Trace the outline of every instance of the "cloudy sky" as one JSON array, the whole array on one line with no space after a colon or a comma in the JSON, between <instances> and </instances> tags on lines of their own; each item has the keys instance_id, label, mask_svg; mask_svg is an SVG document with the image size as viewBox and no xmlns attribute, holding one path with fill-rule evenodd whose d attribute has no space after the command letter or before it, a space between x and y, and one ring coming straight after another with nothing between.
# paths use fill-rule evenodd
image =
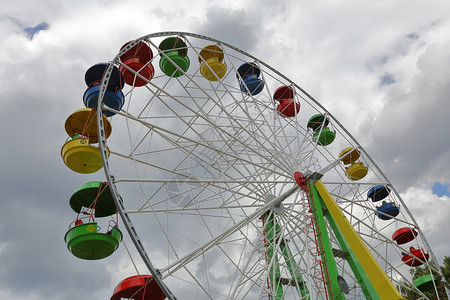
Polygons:
<instances>
[{"instance_id":1,"label":"cloudy sky","mask_svg":"<svg viewBox=\"0 0 450 300\"><path fill-rule=\"evenodd\" d=\"M2 0L2 12L0 16L0 85L2 92L0 115L2 144L0 162L2 175L0 181L0 299L108 299L119 278L115 258L94 262L84 262L73 257L66 249L63 238L69 224L75 217L68 205L68 199L76 188L87 181L87 177L74 173L65 167L60 157L60 150L67 137L63 126L68 115L82 106L82 95L85 89L84 72L93 64L112 59L125 42L155 32L176 30L203 34L231 44L252 54L287 76L315 97L344 125L375 160L400 193L426 235L440 263L449 252L450 207L450 135L448 131L450 106L450 1L368 1L364 0L308 1L289 0L219 1L134 1L96 0L62 1L58 0L16 1L7 4Z\"/></svg>"}]
</instances>

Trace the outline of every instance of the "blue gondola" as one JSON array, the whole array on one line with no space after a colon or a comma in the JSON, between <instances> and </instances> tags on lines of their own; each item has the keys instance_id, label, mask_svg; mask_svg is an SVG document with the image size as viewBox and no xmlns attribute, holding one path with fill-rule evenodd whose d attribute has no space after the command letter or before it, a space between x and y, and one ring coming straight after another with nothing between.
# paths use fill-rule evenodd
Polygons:
<instances>
[{"instance_id":1,"label":"blue gondola","mask_svg":"<svg viewBox=\"0 0 450 300\"><path fill-rule=\"evenodd\" d=\"M108 63L99 63L89 68L86 72L85 77L85 81L88 87L83 96L83 103L88 108L92 108L97 107L98 99L100 92L101 81L105 72L108 67ZM108 107L118 111L123 107L125 98L121 90L124 85L124 78L118 68L114 66L109 79L107 88L102 102ZM115 115L115 113L110 111L104 110L104 114L108 117Z\"/></svg>"},{"instance_id":2,"label":"blue gondola","mask_svg":"<svg viewBox=\"0 0 450 300\"><path fill-rule=\"evenodd\" d=\"M373 187L368 191L367 196L372 202L376 202L384 199L389 195L391 190L390 189L388 186L382 185L378 185Z\"/></svg>"},{"instance_id":3,"label":"blue gondola","mask_svg":"<svg viewBox=\"0 0 450 300\"><path fill-rule=\"evenodd\" d=\"M399 214L399 208L392 202L386 203L388 202L383 201L383 204L379 207L377 207L377 209L376 216L382 220L387 220L391 219Z\"/></svg>"},{"instance_id":4,"label":"blue gondola","mask_svg":"<svg viewBox=\"0 0 450 300\"><path fill-rule=\"evenodd\" d=\"M240 90L245 93L253 96L258 94L262 91L264 87L264 83L259 77L261 72L258 66L254 63L244 63L238 68L237 73L237 77L239 81L240 85Z\"/></svg>"}]
</instances>

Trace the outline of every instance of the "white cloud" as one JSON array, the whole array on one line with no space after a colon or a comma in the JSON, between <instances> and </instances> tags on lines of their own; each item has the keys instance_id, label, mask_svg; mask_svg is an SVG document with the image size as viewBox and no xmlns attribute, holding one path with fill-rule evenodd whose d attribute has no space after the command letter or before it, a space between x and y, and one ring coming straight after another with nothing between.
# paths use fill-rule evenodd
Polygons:
<instances>
[{"instance_id":1,"label":"white cloud","mask_svg":"<svg viewBox=\"0 0 450 300\"><path fill-rule=\"evenodd\" d=\"M75 217L68 205L68 198L79 185L104 175L100 173L82 177L67 170L58 155L66 137L63 127L66 116L82 106L82 96L85 89L84 72L90 65L111 59L126 41L154 32L174 30L197 32L221 39L247 51L281 71L325 105L364 146L400 191L439 259L448 254L448 238L444 229L450 226L448 215L450 211L448 197L436 197L427 185L436 181L447 182L449 177L450 147L447 130L449 125L450 63L450 2L418 3L407 1L306 1L237 1L224 3L217 1L186 1L150 3L146 1L74 1L17 1L6 6L0 20L0 87L2 91L2 102L0 135L3 142L0 162L3 172L0 187L2 191L0 218L0 257L2 261L0 299L79 299L81 290L85 299L105 299L121 276L133 272L122 257L95 263L77 260L66 250L62 239L67 226ZM49 29L39 32L31 42L21 31L22 27L34 26L47 21ZM381 78L388 73L396 81L388 86L381 86ZM41 277L31 285L23 284L28 277ZM114 274L114 262L119 266L118 274ZM44 234L43 245L36 232Z\"/></svg>"},{"instance_id":2,"label":"white cloud","mask_svg":"<svg viewBox=\"0 0 450 300\"><path fill-rule=\"evenodd\" d=\"M368 147L377 159L382 162L382 168L395 177L394 183L399 183L404 189L406 184L417 184L425 182L429 183L441 180L446 180L450 175L447 169L443 166L448 165L450 142L445 136L444 130L448 125L447 112L450 107L447 96L450 91L450 73L448 69L439 67L450 62L450 38L448 42L430 44L417 61L417 70L410 79L402 80L400 84L396 83L387 88L385 102L382 109L376 113L376 117L362 125L365 131L369 133L371 139Z\"/></svg>"},{"instance_id":3,"label":"white cloud","mask_svg":"<svg viewBox=\"0 0 450 300\"><path fill-rule=\"evenodd\" d=\"M448 217L450 202L450 198L447 196L440 197L432 193L432 190L428 187L410 187L403 193L401 195L408 208L415 217L416 221L426 237L428 242L431 246L441 265L444 256L449 256L448 249L448 233L446 229L448 225Z\"/></svg>"}]
</instances>

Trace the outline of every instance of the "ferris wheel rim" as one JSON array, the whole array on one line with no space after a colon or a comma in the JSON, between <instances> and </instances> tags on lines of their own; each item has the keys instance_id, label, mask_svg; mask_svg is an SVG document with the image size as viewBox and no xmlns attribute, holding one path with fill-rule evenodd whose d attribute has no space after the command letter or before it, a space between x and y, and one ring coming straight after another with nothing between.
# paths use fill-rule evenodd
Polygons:
<instances>
[{"instance_id":1,"label":"ferris wheel rim","mask_svg":"<svg viewBox=\"0 0 450 300\"><path fill-rule=\"evenodd\" d=\"M396 195L409 216L413 221L419 231L421 230L411 213L393 186L386 177L382 171L366 151L335 117L325 109L322 105L299 86L282 74L262 61L244 51L237 48L229 44L210 37L186 32L180 32L173 31L169 32L161 32L143 36L129 43L130 47L141 41L156 37L161 37L174 35L179 36L186 36L211 41L230 48L244 55L253 59L282 78L304 94L317 106L331 118L331 121L341 128L358 148L362 151L364 155L378 171L382 176L386 183L391 186ZM107 142L104 133L102 111L102 101L98 101L97 110L98 134L100 138L99 146L102 156L104 171L112 193L122 219L123 220L128 220L127 211L123 205L119 196L116 191L111 188L116 182L115 177L110 173L109 160L107 153ZM149 257L145 251L144 247L138 251L155 279L161 287L169 299L177 299L175 297L162 279L160 271L154 267ZM116 56L109 65L106 74L111 71L120 55L127 51L129 48L123 48ZM136 236L134 240L138 245L140 242L140 238L134 230L130 220L129 225L125 224L130 235L134 232ZM106 88L107 77L101 84L99 99L102 99ZM425 238L423 239L428 250L431 251L431 248ZM430 253L433 260L436 262L434 255ZM126 181L123 178L118 180ZM424 237L421 231L420 234ZM126 224L128 221L124 221ZM294 179L292 182L295 183Z\"/></svg>"}]
</instances>

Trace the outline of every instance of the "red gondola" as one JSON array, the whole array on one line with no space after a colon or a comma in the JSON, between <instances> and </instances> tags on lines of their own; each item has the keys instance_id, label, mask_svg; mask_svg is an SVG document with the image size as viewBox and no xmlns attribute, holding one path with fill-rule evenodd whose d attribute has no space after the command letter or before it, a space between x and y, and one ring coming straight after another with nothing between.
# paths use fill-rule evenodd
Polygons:
<instances>
[{"instance_id":1,"label":"red gondola","mask_svg":"<svg viewBox=\"0 0 450 300\"><path fill-rule=\"evenodd\" d=\"M151 275L136 275L127 278L121 281L116 287L110 300L120 300L123 298L127 298L139 300L162 300L166 298L164 294L161 289Z\"/></svg>"},{"instance_id":2,"label":"red gondola","mask_svg":"<svg viewBox=\"0 0 450 300\"><path fill-rule=\"evenodd\" d=\"M415 249L414 247L410 247L410 254L406 253L403 253L403 256L402 261L409 266L414 267L422 265L424 262L428 260L429 256L429 254L425 253L423 249Z\"/></svg>"},{"instance_id":3,"label":"red gondola","mask_svg":"<svg viewBox=\"0 0 450 300\"><path fill-rule=\"evenodd\" d=\"M295 102L292 98L291 100L283 100L279 102L281 103L277 106L277 110L280 116L282 117L286 117L290 118L296 116L300 109L300 104Z\"/></svg>"},{"instance_id":4,"label":"red gondola","mask_svg":"<svg viewBox=\"0 0 450 300\"><path fill-rule=\"evenodd\" d=\"M281 86L275 91L273 96L273 100L279 102L277 109L278 112L281 117L286 117L290 118L296 116L300 109L300 104L294 100L294 91L291 87L285 86Z\"/></svg>"},{"instance_id":5,"label":"red gondola","mask_svg":"<svg viewBox=\"0 0 450 300\"><path fill-rule=\"evenodd\" d=\"M398 245L404 244L409 242L413 240L418 235L417 231L413 228L408 227L404 227L395 231L392 236L392 239L397 242Z\"/></svg>"},{"instance_id":6,"label":"red gondola","mask_svg":"<svg viewBox=\"0 0 450 300\"><path fill-rule=\"evenodd\" d=\"M125 66L120 66L120 70L124 77L125 83L131 86L139 87L144 85L153 78L154 73L154 69L150 61L153 59L153 54L151 48L145 43L141 41L120 56L121 61L123 62ZM132 42L128 42L122 46L121 50L125 47ZM135 74L133 71L137 72L141 76L145 78L145 80ZM131 70L127 69L130 68Z\"/></svg>"},{"instance_id":7,"label":"red gondola","mask_svg":"<svg viewBox=\"0 0 450 300\"><path fill-rule=\"evenodd\" d=\"M280 86L279 89L278 87L274 93L273 98L274 101L278 101L289 100L294 98L294 92L292 88L287 86Z\"/></svg>"}]
</instances>

